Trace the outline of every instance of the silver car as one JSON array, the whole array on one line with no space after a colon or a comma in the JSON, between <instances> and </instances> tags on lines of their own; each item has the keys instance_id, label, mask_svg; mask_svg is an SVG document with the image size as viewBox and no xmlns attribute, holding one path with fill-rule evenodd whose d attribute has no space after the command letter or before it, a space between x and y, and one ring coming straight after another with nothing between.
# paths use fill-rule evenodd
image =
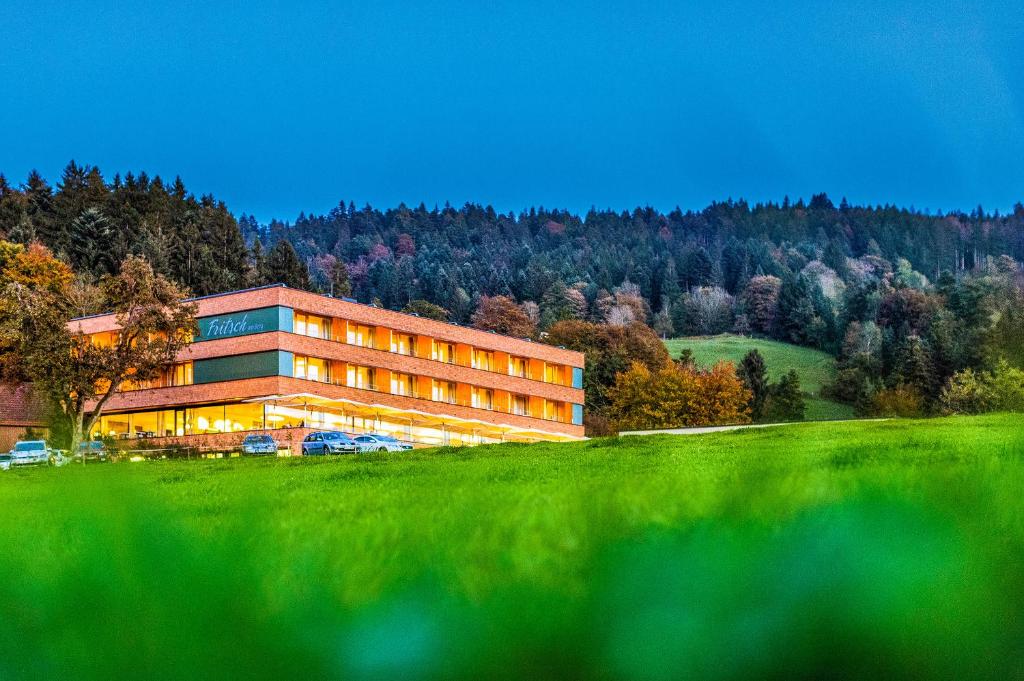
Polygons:
<instances>
[{"instance_id":1,"label":"silver car","mask_svg":"<svg viewBox=\"0 0 1024 681\"><path fill-rule=\"evenodd\" d=\"M50 465L55 456L45 441L39 440L32 441L18 441L10 453L11 457L10 466L15 467L39 465Z\"/></svg>"},{"instance_id":2,"label":"silver car","mask_svg":"<svg viewBox=\"0 0 1024 681\"><path fill-rule=\"evenodd\" d=\"M392 452L412 450L413 448L412 444L404 443L389 435L374 434L358 435L354 439L359 448L359 452L368 452L375 451L379 452L388 451Z\"/></svg>"}]
</instances>

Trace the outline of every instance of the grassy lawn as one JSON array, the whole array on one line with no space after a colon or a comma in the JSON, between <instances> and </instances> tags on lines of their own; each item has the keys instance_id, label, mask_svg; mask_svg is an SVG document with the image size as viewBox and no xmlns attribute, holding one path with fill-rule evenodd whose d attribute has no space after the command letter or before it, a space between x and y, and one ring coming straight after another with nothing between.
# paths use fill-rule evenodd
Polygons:
<instances>
[{"instance_id":1,"label":"grassy lawn","mask_svg":"<svg viewBox=\"0 0 1024 681\"><path fill-rule=\"evenodd\" d=\"M713 336L676 338L664 341L671 356L676 359L684 348L690 348L698 365L710 366L721 360L726 360L738 365L746 353L756 348L765 359L770 379L774 381L791 369L795 369L800 377L802 390L809 396L806 402L806 419L811 420L842 419L855 417L852 408L820 397L821 388L832 380L835 369L834 359L825 352L771 340L752 338L730 334Z\"/></svg>"},{"instance_id":2,"label":"grassy lawn","mask_svg":"<svg viewBox=\"0 0 1024 681\"><path fill-rule=\"evenodd\" d=\"M635 678L1010 677L1024 668L1024 430L1019 415L919 421L794 425L705 436L608 439L557 445L509 445L329 459L230 460L97 465L0 473L5 522L0 529L0 614L6 645L0 660L0 678L484 678Z\"/></svg>"}]
</instances>

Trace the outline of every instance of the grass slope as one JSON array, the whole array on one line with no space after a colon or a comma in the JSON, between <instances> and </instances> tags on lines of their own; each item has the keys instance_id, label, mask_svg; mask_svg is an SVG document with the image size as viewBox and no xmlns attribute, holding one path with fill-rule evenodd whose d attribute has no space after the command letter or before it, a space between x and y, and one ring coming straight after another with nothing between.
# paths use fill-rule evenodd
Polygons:
<instances>
[{"instance_id":1,"label":"grass slope","mask_svg":"<svg viewBox=\"0 0 1024 681\"><path fill-rule=\"evenodd\" d=\"M764 356L771 380L776 380L791 369L795 369L800 377L801 386L808 398L806 402L806 419L811 420L842 419L855 417L852 408L820 397L821 388L832 380L835 370L834 359L825 352L771 340L745 337L731 334L724 334L715 336L678 338L666 340L665 344L673 358L677 358L683 349L688 348L693 352L694 359L699 365L710 366L721 360L726 360L738 365L746 353L755 348Z\"/></svg>"},{"instance_id":2,"label":"grass slope","mask_svg":"<svg viewBox=\"0 0 1024 681\"><path fill-rule=\"evenodd\" d=\"M1024 500L1024 433L1019 416L999 416L912 421L793 425L704 436L603 439L571 444L509 445L329 459L237 460L98 465L0 473L5 522L0 528L0 616L7 644L0 660L0 678L589 678L672 679L676 678L1007 677L1024 669Z\"/></svg>"}]
</instances>

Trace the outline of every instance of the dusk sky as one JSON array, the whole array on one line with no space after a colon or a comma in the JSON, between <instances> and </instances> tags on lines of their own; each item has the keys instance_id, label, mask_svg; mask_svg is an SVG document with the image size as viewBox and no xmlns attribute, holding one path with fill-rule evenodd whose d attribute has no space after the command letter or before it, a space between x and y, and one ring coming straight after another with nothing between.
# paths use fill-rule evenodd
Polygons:
<instances>
[{"instance_id":1,"label":"dusk sky","mask_svg":"<svg viewBox=\"0 0 1024 681\"><path fill-rule=\"evenodd\" d=\"M179 173L193 193L213 193L235 212L291 220L301 211L326 212L341 199L379 206L480 202L504 211L539 205L570 208L700 208L715 199L778 200L822 191L858 203L895 203L925 209L1008 209L1024 197L1024 13L1017 2L811 3L636 2L600 3L374 2L344 3L233 3L233 9L207 9L204 3L47 3L8 1L0 14L0 170L16 185L35 167L54 183L68 159L98 165L105 175L143 170L169 178Z\"/></svg>"}]
</instances>

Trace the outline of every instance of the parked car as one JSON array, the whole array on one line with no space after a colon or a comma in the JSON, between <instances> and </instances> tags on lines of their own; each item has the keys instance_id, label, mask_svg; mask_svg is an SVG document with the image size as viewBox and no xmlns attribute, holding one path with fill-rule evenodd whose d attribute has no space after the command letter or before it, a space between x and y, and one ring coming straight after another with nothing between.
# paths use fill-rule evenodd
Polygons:
<instances>
[{"instance_id":1,"label":"parked car","mask_svg":"<svg viewBox=\"0 0 1024 681\"><path fill-rule=\"evenodd\" d=\"M241 450L243 455L276 455L279 448L277 443L270 435L262 434L250 434L243 439Z\"/></svg>"},{"instance_id":2,"label":"parked car","mask_svg":"<svg viewBox=\"0 0 1024 681\"><path fill-rule=\"evenodd\" d=\"M31 440L27 441L18 441L10 452L11 458L10 467L17 467L37 465L49 465L54 464L57 457L56 453L51 450L45 441L41 440Z\"/></svg>"},{"instance_id":3,"label":"parked car","mask_svg":"<svg viewBox=\"0 0 1024 681\"><path fill-rule=\"evenodd\" d=\"M8 470L10 467L12 458L9 453L3 452L5 453L0 453L0 470Z\"/></svg>"},{"instance_id":4,"label":"parked car","mask_svg":"<svg viewBox=\"0 0 1024 681\"><path fill-rule=\"evenodd\" d=\"M375 434L358 435L354 438L361 452L374 451L404 451L413 449L412 444L404 443L389 435Z\"/></svg>"},{"instance_id":5,"label":"parked car","mask_svg":"<svg viewBox=\"0 0 1024 681\"><path fill-rule=\"evenodd\" d=\"M315 432L307 435L302 444L302 455L320 455L348 453L354 453L360 450L357 443L344 433L333 431Z\"/></svg>"},{"instance_id":6,"label":"parked car","mask_svg":"<svg viewBox=\"0 0 1024 681\"><path fill-rule=\"evenodd\" d=\"M75 461L81 462L84 456L85 462L105 462L109 461L108 454L105 443L101 441L88 441L79 443L79 449L74 458Z\"/></svg>"}]
</instances>

